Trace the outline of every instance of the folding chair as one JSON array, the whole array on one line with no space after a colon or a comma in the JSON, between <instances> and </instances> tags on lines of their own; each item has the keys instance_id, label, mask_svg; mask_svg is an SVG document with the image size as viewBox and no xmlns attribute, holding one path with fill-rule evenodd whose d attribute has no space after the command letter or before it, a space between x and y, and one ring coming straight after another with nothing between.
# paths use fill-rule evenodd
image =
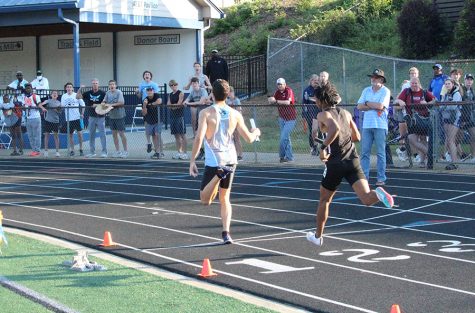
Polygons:
<instances>
[{"instance_id":1,"label":"folding chair","mask_svg":"<svg viewBox=\"0 0 475 313\"><path fill-rule=\"evenodd\" d=\"M12 138L9 133L4 132L6 127L4 122L2 119L0 122L1 123L0 138L0 149L9 149L12 141Z\"/></svg>"},{"instance_id":2,"label":"folding chair","mask_svg":"<svg viewBox=\"0 0 475 313\"><path fill-rule=\"evenodd\" d=\"M131 127L131 131L132 133L134 128L138 128L136 121L137 120L139 120L143 122L142 109L142 104L138 103L134 111L134 113Z\"/></svg>"}]
</instances>

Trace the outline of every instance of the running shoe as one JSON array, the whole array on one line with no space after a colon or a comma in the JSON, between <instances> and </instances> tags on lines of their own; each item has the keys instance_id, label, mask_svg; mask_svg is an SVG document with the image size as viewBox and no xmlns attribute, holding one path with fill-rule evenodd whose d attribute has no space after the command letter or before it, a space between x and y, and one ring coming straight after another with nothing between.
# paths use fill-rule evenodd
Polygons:
<instances>
[{"instance_id":1,"label":"running shoe","mask_svg":"<svg viewBox=\"0 0 475 313\"><path fill-rule=\"evenodd\" d=\"M180 159L181 154L179 153L177 153L173 155L172 158L173 159Z\"/></svg>"},{"instance_id":2,"label":"running shoe","mask_svg":"<svg viewBox=\"0 0 475 313\"><path fill-rule=\"evenodd\" d=\"M321 237L317 238L315 232L307 232L306 237L307 240L312 243L318 246L322 246L323 244L323 238Z\"/></svg>"},{"instance_id":3,"label":"running shoe","mask_svg":"<svg viewBox=\"0 0 475 313\"><path fill-rule=\"evenodd\" d=\"M92 158L96 157L96 153L89 153L91 154L87 154L86 157L87 158Z\"/></svg>"},{"instance_id":4,"label":"running shoe","mask_svg":"<svg viewBox=\"0 0 475 313\"><path fill-rule=\"evenodd\" d=\"M21 154L16 151L14 151L9 155L12 156L18 156Z\"/></svg>"},{"instance_id":5,"label":"running shoe","mask_svg":"<svg viewBox=\"0 0 475 313\"><path fill-rule=\"evenodd\" d=\"M153 152L152 151L152 144L150 143L147 144L147 150L146 148L147 153Z\"/></svg>"},{"instance_id":6,"label":"running shoe","mask_svg":"<svg viewBox=\"0 0 475 313\"><path fill-rule=\"evenodd\" d=\"M108 157L108 153L106 152L102 152L101 154L101 158L107 158Z\"/></svg>"},{"instance_id":7,"label":"running shoe","mask_svg":"<svg viewBox=\"0 0 475 313\"><path fill-rule=\"evenodd\" d=\"M47 158L48 156L48 151L44 151L43 154L43 156Z\"/></svg>"},{"instance_id":8,"label":"running shoe","mask_svg":"<svg viewBox=\"0 0 475 313\"><path fill-rule=\"evenodd\" d=\"M398 147L396 150L396 152L398 156L399 160L403 161L407 161L408 159L407 152L405 148L406 147Z\"/></svg>"},{"instance_id":9,"label":"running shoe","mask_svg":"<svg viewBox=\"0 0 475 313\"><path fill-rule=\"evenodd\" d=\"M57 151L55 154L56 157L60 157L60 153Z\"/></svg>"},{"instance_id":10,"label":"running shoe","mask_svg":"<svg viewBox=\"0 0 475 313\"><path fill-rule=\"evenodd\" d=\"M160 159L160 154L156 152L157 153L155 153L150 157L153 159Z\"/></svg>"},{"instance_id":11,"label":"running shoe","mask_svg":"<svg viewBox=\"0 0 475 313\"><path fill-rule=\"evenodd\" d=\"M127 158L129 154L128 155L128 151L124 151L122 152L120 157L123 158Z\"/></svg>"},{"instance_id":12,"label":"running shoe","mask_svg":"<svg viewBox=\"0 0 475 313\"><path fill-rule=\"evenodd\" d=\"M382 202L386 207L390 208L394 206L394 200L392 196L388 193L381 187L379 187L375 189L376 193L376 194L380 202Z\"/></svg>"},{"instance_id":13,"label":"running shoe","mask_svg":"<svg viewBox=\"0 0 475 313\"><path fill-rule=\"evenodd\" d=\"M225 179L230 173L233 173L234 169L233 167L225 166L220 166L222 167L218 167L216 175L221 179Z\"/></svg>"},{"instance_id":14,"label":"running shoe","mask_svg":"<svg viewBox=\"0 0 475 313\"><path fill-rule=\"evenodd\" d=\"M181 153L179 157L180 160L188 160L189 158L187 154L188 153Z\"/></svg>"},{"instance_id":15,"label":"running shoe","mask_svg":"<svg viewBox=\"0 0 475 313\"><path fill-rule=\"evenodd\" d=\"M222 233L222 237L224 244L232 244L233 242L232 238L231 237L229 232L223 231Z\"/></svg>"},{"instance_id":16,"label":"running shoe","mask_svg":"<svg viewBox=\"0 0 475 313\"><path fill-rule=\"evenodd\" d=\"M75 153L72 149L72 152L71 150L69 154L71 157L75 155Z\"/></svg>"},{"instance_id":17,"label":"running shoe","mask_svg":"<svg viewBox=\"0 0 475 313\"><path fill-rule=\"evenodd\" d=\"M84 154L83 150L79 150L80 154L79 152L79 156L84 156Z\"/></svg>"}]
</instances>

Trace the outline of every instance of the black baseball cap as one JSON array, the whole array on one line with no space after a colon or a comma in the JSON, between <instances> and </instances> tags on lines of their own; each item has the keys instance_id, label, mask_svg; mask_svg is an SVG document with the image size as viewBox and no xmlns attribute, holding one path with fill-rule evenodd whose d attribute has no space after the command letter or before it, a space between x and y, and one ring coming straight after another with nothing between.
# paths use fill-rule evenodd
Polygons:
<instances>
[{"instance_id":1,"label":"black baseball cap","mask_svg":"<svg viewBox=\"0 0 475 313\"><path fill-rule=\"evenodd\" d=\"M473 74L469 73L467 73L464 78L466 79L470 79L474 80L474 78Z\"/></svg>"}]
</instances>

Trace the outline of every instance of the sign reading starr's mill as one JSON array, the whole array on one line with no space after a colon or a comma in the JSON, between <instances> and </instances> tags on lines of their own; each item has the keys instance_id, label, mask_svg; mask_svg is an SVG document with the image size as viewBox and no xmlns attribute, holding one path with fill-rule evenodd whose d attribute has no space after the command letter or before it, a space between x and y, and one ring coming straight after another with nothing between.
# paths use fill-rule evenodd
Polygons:
<instances>
[{"instance_id":1,"label":"sign reading starr's mill","mask_svg":"<svg viewBox=\"0 0 475 313\"><path fill-rule=\"evenodd\" d=\"M134 36L134 45L152 45L173 44L180 44L180 34L168 34L164 35L152 35Z\"/></svg>"},{"instance_id":2,"label":"sign reading starr's mill","mask_svg":"<svg viewBox=\"0 0 475 313\"><path fill-rule=\"evenodd\" d=\"M92 48L101 47L101 38L81 38L83 39L79 39L79 44L80 48ZM75 42L71 39L59 39L58 42L58 49L72 49Z\"/></svg>"},{"instance_id":3,"label":"sign reading starr's mill","mask_svg":"<svg viewBox=\"0 0 475 313\"><path fill-rule=\"evenodd\" d=\"M15 41L13 42L0 42L0 52L15 51L22 51L23 49L23 41Z\"/></svg>"}]
</instances>

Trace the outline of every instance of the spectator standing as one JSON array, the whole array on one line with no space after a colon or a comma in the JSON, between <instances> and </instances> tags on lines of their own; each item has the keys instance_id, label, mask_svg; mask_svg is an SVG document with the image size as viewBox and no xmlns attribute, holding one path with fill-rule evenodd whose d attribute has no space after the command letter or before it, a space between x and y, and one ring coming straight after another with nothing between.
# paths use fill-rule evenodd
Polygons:
<instances>
[{"instance_id":1,"label":"spectator standing","mask_svg":"<svg viewBox=\"0 0 475 313\"><path fill-rule=\"evenodd\" d=\"M435 96L437 100L441 100L441 92L444 85L445 80L448 78L447 75L443 74L442 70L442 66L439 64L435 64L433 67L434 76L429 84L429 86L428 91L429 91Z\"/></svg>"},{"instance_id":2,"label":"spectator standing","mask_svg":"<svg viewBox=\"0 0 475 313\"><path fill-rule=\"evenodd\" d=\"M31 83L34 91L41 97L43 101L47 99L50 87L49 86L49 82L47 78L43 76L42 72L41 70L37 70L37 75L36 77Z\"/></svg>"},{"instance_id":3,"label":"spectator standing","mask_svg":"<svg viewBox=\"0 0 475 313\"><path fill-rule=\"evenodd\" d=\"M162 158L162 152L160 143L161 141L161 128L162 126L160 122L158 106L162 103L162 100L157 92L156 94L151 86L146 90L147 96L144 100L142 108L142 113L144 117L144 121L147 123L145 128L147 135L152 137L153 146L155 153L150 157L153 159L158 159Z\"/></svg>"},{"instance_id":4,"label":"spectator standing","mask_svg":"<svg viewBox=\"0 0 475 313\"><path fill-rule=\"evenodd\" d=\"M70 81L65 84L66 93L62 95L61 100L61 106L65 108L65 119L69 126L69 154L71 157L75 155L74 149L75 143L74 145L73 135L76 130L78 138L79 144L79 155L84 157L83 146L83 133L82 135L83 127L81 121L84 117L84 107L85 105L83 99L77 99L77 95L74 91L73 85Z\"/></svg>"},{"instance_id":5,"label":"spectator standing","mask_svg":"<svg viewBox=\"0 0 475 313\"><path fill-rule=\"evenodd\" d=\"M184 160L188 159L187 151L186 128L184 117L184 93L178 89L178 83L173 79L169 81L169 85L172 90L169 95L167 103L167 106L170 110L170 124L171 134L175 136L177 152L172 158Z\"/></svg>"},{"instance_id":6,"label":"spectator standing","mask_svg":"<svg viewBox=\"0 0 475 313\"><path fill-rule=\"evenodd\" d=\"M159 88L158 84L152 81L153 75L150 71L146 70L143 73L143 80L138 87L136 91L137 96L141 99L141 101L142 105L144 100L147 95L146 89L151 87L153 89L154 93L159 93ZM146 134L147 148L146 150L149 154L152 150L152 146L150 136Z\"/></svg>"},{"instance_id":7,"label":"spectator standing","mask_svg":"<svg viewBox=\"0 0 475 313\"><path fill-rule=\"evenodd\" d=\"M83 99L85 106L85 111L88 116L88 126L90 139L89 140L90 150L86 157L91 158L96 156L95 149L96 130L98 129L102 148L101 153L101 157L104 158L108 157L107 148L105 128L105 115L101 115L97 114L95 110L97 106L102 103L106 94L103 90L99 89L99 80L95 78L91 80L92 89L82 93L81 88L77 93L77 99Z\"/></svg>"},{"instance_id":8,"label":"spectator standing","mask_svg":"<svg viewBox=\"0 0 475 313\"><path fill-rule=\"evenodd\" d=\"M302 108L302 116L305 122L309 133L308 137L311 155L318 155L318 150L315 144L313 136L312 131L313 120L316 119L317 115L320 111L316 104L315 94L315 90L318 86L319 82L319 76L316 74L312 74L309 80L309 86L307 86L303 93L303 99L302 103L305 105Z\"/></svg>"},{"instance_id":9,"label":"spectator standing","mask_svg":"<svg viewBox=\"0 0 475 313\"><path fill-rule=\"evenodd\" d=\"M468 102L462 105L462 118L461 116L462 124L462 129L467 130L470 135L470 139L471 153L472 157L469 163L475 163L475 103L474 105L475 98L475 94L473 89L474 75L469 73L464 76L464 85L462 86L463 94L462 100Z\"/></svg>"},{"instance_id":10,"label":"spectator standing","mask_svg":"<svg viewBox=\"0 0 475 313\"><path fill-rule=\"evenodd\" d=\"M125 135L125 122L126 112L124 107L125 103L123 92L117 88L117 82L114 80L109 80L108 85L109 89L106 94L103 101L103 105L105 105L113 109L110 111L109 116L110 127L112 131L113 138L114 144L116 150L113 157L120 158L128 158L128 146L127 139ZM120 152L119 135L122 143L123 151Z\"/></svg>"},{"instance_id":11,"label":"spectator standing","mask_svg":"<svg viewBox=\"0 0 475 313\"><path fill-rule=\"evenodd\" d=\"M440 109L445 133L445 147L449 153L451 158L452 162L459 162L459 157L457 152L456 139L457 135L459 131L461 123L461 113L459 105L443 105L438 109ZM448 77L445 81L444 85L447 91L447 92L442 99L442 102L457 102L462 101L462 97L458 87L455 85L455 81ZM446 166L446 170L453 170L457 169L457 164L452 163Z\"/></svg>"},{"instance_id":12,"label":"spectator standing","mask_svg":"<svg viewBox=\"0 0 475 313\"><path fill-rule=\"evenodd\" d=\"M260 134L260 129L253 129L249 132L240 113L226 105L225 100L229 93L229 84L224 80L218 80L213 83L212 90L216 103L202 111L199 116L199 127L193 145L190 162L189 174L194 177L198 177L198 170L195 161L203 142L206 150L205 166L200 189L200 199L203 204L210 205L218 194L221 209L222 231L223 244L231 244L233 241L230 234L230 228L232 213L232 209L230 198L232 183L237 162L237 157L232 136L237 128L242 137L249 143L255 141Z\"/></svg>"},{"instance_id":13,"label":"spectator standing","mask_svg":"<svg viewBox=\"0 0 475 313\"><path fill-rule=\"evenodd\" d=\"M290 135L294 128L295 127L296 119L295 99L293 90L287 86L284 78L280 78L276 81L277 89L273 96L269 97L268 100L269 104L273 104L278 106L279 119L278 120L280 128L280 138L279 155L281 163L293 162L294 160Z\"/></svg>"},{"instance_id":14,"label":"spectator standing","mask_svg":"<svg viewBox=\"0 0 475 313\"><path fill-rule=\"evenodd\" d=\"M191 119L194 137L196 135L197 125L198 127L197 119L199 112L207 105L208 94L205 89L200 87L199 79L194 76L191 80L191 85L192 89L184 103L186 105L190 105L196 109L193 114L193 110L189 110L192 112Z\"/></svg>"},{"instance_id":15,"label":"spectator standing","mask_svg":"<svg viewBox=\"0 0 475 313\"><path fill-rule=\"evenodd\" d=\"M17 79L11 82L7 87L7 89L14 90L16 90L17 91L17 95L23 93L25 90L25 85L29 82L24 79L23 78L23 72L21 71L17 71L16 73L16 77Z\"/></svg>"},{"instance_id":16,"label":"spectator standing","mask_svg":"<svg viewBox=\"0 0 475 313\"><path fill-rule=\"evenodd\" d=\"M408 130L409 135L408 136L409 143L413 149L412 152L417 152L420 157L420 167L425 167L425 163L428 150L427 137L430 133L430 128L429 111L427 105L435 103L436 100L430 91L423 91L419 78L413 77L410 82L411 87L405 89L399 94L398 98L395 102L400 110L403 110L408 118L416 121L416 125L411 125ZM424 124L420 122L424 120Z\"/></svg>"},{"instance_id":17,"label":"spectator standing","mask_svg":"<svg viewBox=\"0 0 475 313\"><path fill-rule=\"evenodd\" d=\"M27 108L26 113L26 124L27 132L30 144L32 151L28 156L39 156L41 151L41 136L42 132L41 125L41 116L39 110L39 104L42 102L39 96L33 93L32 87L30 83L25 84L24 105Z\"/></svg>"},{"instance_id":18,"label":"spectator standing","mask_svg":"<svg viewBox=\"0 0 475 313\"><path fill-rule=\"evenodd\" d=\"M44 156L48 158L49 140L50 134L52 131L54 139L56 151L55 156L58 157L60 156L59 150L60 146L59 143L59 139L60 115L62 111L61 103L58 99L58 92L54 90L51 93L51 98L43 101L39 106L45 115L45 119L43 122L44 146Z\"/></svg>"},{"instance_id":19,"label":"spectator standing","mask_svg":"<svg viewBox=\"0 0 475 313\"><path fill-rule=\"evenodd\" d=\"M10 98L8 94L4 94L2 98L3 102L0 104L4 117L5 124L10 128L10 135L11 133L13 152L9 155L14 156L18 156L23 154L23 141L21 129L22 113L21 108L15 108L15 104Z\"/></svg>"},{"instance_id":20,"label":"spectator standing","mask_svg":"<svg viewBox=\"0 0 475 313\"><path fill-rule=\"evenodd\" d=\"M193 76L190 77L187 84L182 88L185 90L189 90L192 82L191 81L193 77L195 77L199 79L199 83L201 88L205 88L207 91L211 91L212 87L211 88L211 83L207 75L205 75L202 71L201 63L195 62L193 66L194 68L194 72Z\"/></svg>"},{"instance_id":21,"label":"spectator standing","mask_svg":"<svg viewBox=\"0 0 475 313\"><path fill-rule=\"evenodd\" d=\"M229 72L228 65L225 59L219 56L218 50L214 49L211 54L211 59L207 63L205 73L209 78L212 85L217 79L223 79L227 81L229 80Z\"/></svg>"},{"instance_id":22,"label":"spectator standing","mask_svg":"<svg viewBox=\"0 0 475 313\"><path fill-rule=\"evenodd\" d=\"M376 185L381 186L385 185L386 178L386 155L385 150L386 142L386 138L388 130L388 112L390 97L390 90L384 86L386 79L384 75L384 71L380 69L375 69L372 74L368 75L371 79L371 86L364 89L357 103L357 109L364 112L361 146L362 147L361 164L362 168L367 180L369 180L370 163L371 149L374 143L376 147L377 155L377 180Z\"/></svg>"},{"instance_id":23,"label":"spectator standing","mask_svg":"<svg viewBox=\"0 0 475 313\"><path fill-rule=\"evenodd\" d=\"M229 92L228 96L225 101L227 105L234 109L240 113L242 114L242 108L240 100L238 97L236 97L234 88L231 86L229 86ZM236 150L237 154L237 159L238 161L243 159L243 150L242 145L238 131L239 130L235 130L234 134L233 132L233 137Z\"/></svg>"}]
</instances>

